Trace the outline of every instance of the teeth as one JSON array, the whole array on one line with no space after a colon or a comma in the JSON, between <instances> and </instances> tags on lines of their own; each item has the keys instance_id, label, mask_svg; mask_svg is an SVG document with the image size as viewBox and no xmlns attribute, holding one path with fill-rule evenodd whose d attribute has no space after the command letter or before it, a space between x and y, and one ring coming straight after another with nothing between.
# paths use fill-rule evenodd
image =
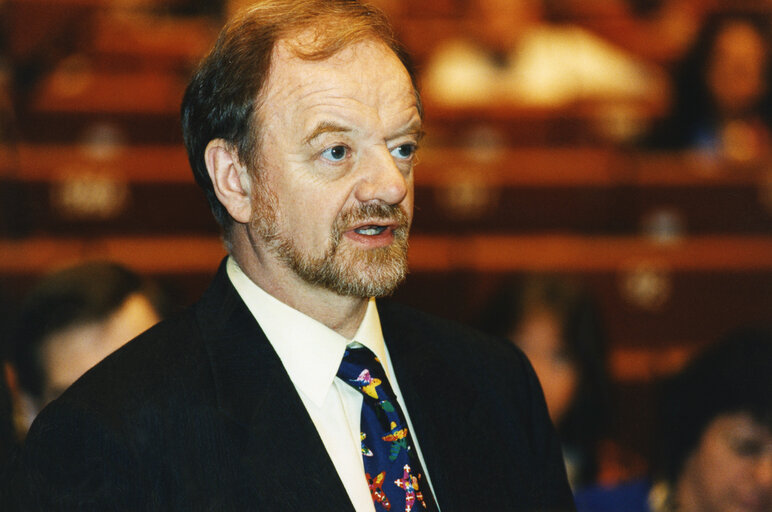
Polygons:
<instances>
[{"instance_id":1,"label":"teeth","mask_svg":"<svg viewBox=\"0 0 772 512\"><path fill-rule=\"evenodd\" d=\"M355 229L356 233L363 235L371 236L378 235L384 232L387 228L383 226L369 226Z\"/></svg>"}]
</instances>

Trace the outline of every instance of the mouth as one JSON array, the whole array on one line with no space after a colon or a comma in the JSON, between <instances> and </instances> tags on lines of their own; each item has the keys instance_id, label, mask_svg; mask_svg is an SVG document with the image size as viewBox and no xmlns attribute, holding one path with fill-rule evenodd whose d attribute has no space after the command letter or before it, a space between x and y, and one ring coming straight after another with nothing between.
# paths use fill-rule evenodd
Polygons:
<instances>
[{"instance_id":1,"label":"mouth","mask_svg":"<svg viewBox=\"0 0 772 512\"><path fill-rule=\"evenodd\" d=\"M379 221L370 220L366 222L352 227L345 231L344 236L350 240L366 248L374 248L388 246L394 242L396 234L400 227L400 223L395 221L383 219Z\"/></svg>"},{"instance_id":2,"label":"mouth","mask_svg":"<svg viewBox=\"0 0 772 512\"><path fill-rule=\"evenodd\" d=\"M340 240L341 237L360 249L379 249L391 246L394 244L405 245L410 225L410 219L406 211L397 205L368 204L370 203L357 206L341 213L333 228L336 239Z\"/></svg>"},{"instance_id":3,"label":"mouth","mask_svg":"<svg viewBox=\"0 0 772 512\"><path fill-rule=\"evenodd\" d=\"M372 224L370 225L363 226L352 229L354 232L360 235L367 236L375 236L380 235L386 231L390 227L376 224Z\"/></svg>"}]
</instances>

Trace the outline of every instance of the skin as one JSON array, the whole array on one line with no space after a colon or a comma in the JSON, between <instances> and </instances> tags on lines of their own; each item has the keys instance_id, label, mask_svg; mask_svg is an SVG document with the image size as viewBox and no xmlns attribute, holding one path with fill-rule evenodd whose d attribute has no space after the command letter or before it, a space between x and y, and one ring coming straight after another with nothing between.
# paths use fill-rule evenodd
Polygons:
<instances>
[{"instance_id":1,"label":"skin","mask_svg":"<svg viewBox=\"0 0 772 512\"><path fill-rule=\"evenodd\" d=\"M302 34L297 39L279 42L273 52L270 74L260 100L259 122L262 135L256 170L240 162L234 148L219 138L208 143L205 159L217 196L237 223L232 233L232 254L249 278L273 296L349 338L353 336L365 312L368 294L344 293L329 284L316 282L293 266L287 253L314 264L330 259L346 278L361 283L377 280L382 295L394 288L401 278L383 276L404 263L404 250L394 249L398 239L406 239L413 212L413 175L414 153L421 134L421 121L412 82L398 58L384 44L367 40L348 47L326 60L306 61L293 54L291 44L309 44Z\"/></svg>"},{"instance_id":2,"label":"skin","mask_svg":"<svg viewBox=\"0 0 772 512\"><path fill-rule=\"evenodd\" d=\"M42 345L41 358L46 377L40 408L58 396L84 373L105 357L139 334L158 322L160 318L146 297L139 294L133 294L127 298L121 306L104 321L77 325L62 330L51 335Z\"/></svg>"},{"instance_id":3,"label":"skin","mask_svg":"<svg viewBox=\"0 0 772 512\"><path fill-rule=\"evenodd\" d=\"M555 315L548 311L539 310L529 313L522 321L512 338L528 357L541 383L550 416L554 424L558 424L565 414L574 397L578 383L578 372L576 366L567 355L561 331L560 323Z\"/></svg>"},{"instance_id":4,"label":"skin","mask_svg":"<svg viewBox=\"0 0 772 512\"><path fill-rule=\"evenodd\" d=\"M755 28L748 24L740 22L733 22L724 27L716 40L711 61L707 73L707 81L721 111L727 116L741 115L752 109L765 91L764 65L767 57L764 41Z\"/></svg>"},{"instance_id":5,"label":"skin","mask_svg":"<svg viewBox=\"0 0 772 512\"><path fill-rule=\"evenodd\" d=\"M747 414L738 413L719 416L708 425L697 448L687 460L678 482L676 500L682 512L767 512L772 509L772 431L755 421Z\"/></svg>"}]
</instances>

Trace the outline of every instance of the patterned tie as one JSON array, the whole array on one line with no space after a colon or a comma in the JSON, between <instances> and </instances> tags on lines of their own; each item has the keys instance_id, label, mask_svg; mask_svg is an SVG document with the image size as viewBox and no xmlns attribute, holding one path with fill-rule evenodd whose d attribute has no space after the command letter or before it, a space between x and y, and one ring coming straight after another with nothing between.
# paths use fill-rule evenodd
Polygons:
<instances>
[{"instance_id":1,"label":"patterned tie","mask_svg":"<svg viewBox=\"0 0 772 512\"><path fill-rule=\"evenodd\" d=\"M347 347L337 376L362 393L364 398L361 415L361 446L367 481L377 512L390 511L434 511L433 498L424 477L424 473L414 449L410 434L399 404L379 361L370 350L364 347Z\"/></svg>"}]
</instances>

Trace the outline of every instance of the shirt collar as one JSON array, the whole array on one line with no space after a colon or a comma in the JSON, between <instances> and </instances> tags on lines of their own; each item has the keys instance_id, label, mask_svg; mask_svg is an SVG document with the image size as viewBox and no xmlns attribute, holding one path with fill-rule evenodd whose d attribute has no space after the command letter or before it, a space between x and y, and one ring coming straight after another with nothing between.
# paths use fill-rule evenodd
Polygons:
<instances>
[{"instance_id":1,"label":"shirt collar","mask_svg":"<svg viewBox=\"0 0 772 512\"><path fill-rule=\"evenodd\" d=\"M347 345L352 342L323 324L282 302L265 291L246 276L233 257L228 257L226 270L230 280L267 337L296 388L321 408L332 385ZM370 297L364 317L353 339L369 349L388 367L387 355L375 299Z\"/></svg>"}]
</instances>

